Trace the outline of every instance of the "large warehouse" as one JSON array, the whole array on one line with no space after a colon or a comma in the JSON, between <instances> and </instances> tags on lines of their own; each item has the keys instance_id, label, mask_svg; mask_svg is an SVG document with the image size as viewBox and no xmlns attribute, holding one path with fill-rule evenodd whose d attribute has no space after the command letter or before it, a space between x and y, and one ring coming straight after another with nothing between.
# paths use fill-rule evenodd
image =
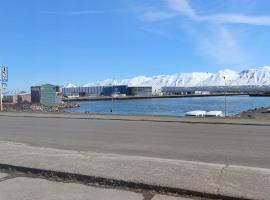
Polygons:
<instances>
[{"instance_id":1,"label":"large warehouse","mask_svg":"<svg viewBox=\"0 0 270 200\"><path fill-rule=\"evenodd\" d=\"M124 95L131 96L151 96L152 94L152 87L140 87L142 86L136 87L129 87L126 85L117 85L115 86L100 86L80 87L76 87L62 88L62 96L67 97L72 97L79 96L81 97L85 96L87 97L91 96L95 97L102 96L114 96L112 95L121 96L126 96Z\"/></svg>"},{"instance_id":2,"label":"large warehouse","mask_svg":"<svg viewBox=\"0 0 270 200\"><path fill-rule=\"evenodd\" d=\"M66 88L62 88L62 96L66 97L75 96L103 96L122 95L126 95L128 86L124 85L120 85L116 86L100 86L82 87L76 87Z\"/></svg>"},{"instance_id":3,"label":"large warehouse","mask_svg":"<svg viewBox=\"0 0 270 200\"><path fill-rule=\"evenodd\" d=\"M101 96L103 91L104 86L95 86L91 87L74 87L66 88L62 88L62 96L66 97L73 96Z\"/></svg>"}]
</instances>

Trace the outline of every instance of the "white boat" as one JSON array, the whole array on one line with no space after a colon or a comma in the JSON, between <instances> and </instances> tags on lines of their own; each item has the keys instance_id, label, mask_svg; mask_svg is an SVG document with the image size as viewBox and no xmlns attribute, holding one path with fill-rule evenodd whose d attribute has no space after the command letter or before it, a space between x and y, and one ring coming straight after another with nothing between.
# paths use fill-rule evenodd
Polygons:
<instances>
[{"instance_id":1,"label":"white boat","mask_svg":"<svg viewBox=\"0 0 270 200\"><path fill-rule=\"evenodd\" d=\"M186 116L190 116L203 117L205 116L207 112L202 110L194 110L196 111L191 111L186 113Z\"/></svg>"},{"instance_id":2,"label":"white boat","mask_svg":"<svg viewBox=\"0 0 270 200\"><path fill-rule=\"evenodd\" d=\"M224 113L221 111L210 111L206 113L206 116L211 117L224 117Z\"/></svg>"}]
</instances>

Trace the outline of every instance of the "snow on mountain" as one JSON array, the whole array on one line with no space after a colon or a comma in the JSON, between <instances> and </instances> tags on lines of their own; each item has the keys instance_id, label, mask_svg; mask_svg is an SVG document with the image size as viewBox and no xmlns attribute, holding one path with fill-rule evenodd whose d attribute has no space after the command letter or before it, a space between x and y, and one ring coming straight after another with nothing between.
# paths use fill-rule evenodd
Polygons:
<instances>
[{"instance_id":1,"label":"snow on mountain","mask_svg":"<svg viewBox=\"0 0 270 200\"><path fill-rule=\"evenodd\" d=\"M270 67L266 66L266 67L257 68L245 70L239 73L239 79L235 80L234 80L233 84L238 85L245 85L249 84L256 85L270 85Z\"/></svg>"},{"instance_id":2,"label":"snow on mountain","mask_svg":"<svg viewBox=\"0 0 270 200\"><path fill-rule=\"evenodd\" d=\"M232 81L237 80L239 78L239 74L236 72L229 69L224 69L226 70L219 71L215 74L212 74L208 79L204 80L201 84L203 86L224 86L226 82L226 84L230 85ZM197 85L195 86L200 86L198 85Z\"/></svg>"},{"instance_id":3,"label":"snow on mountain","mask_svg":"<svg viewBox=\"0 0 270 200\"><path fill-rule=\"evenodd\" d=\"M96 84L93 83L82 85L85 86L103 85L101 86L115 85L142 86L152 86L154 90L156 90L166 86L169 87L181 87L204 86L217 86L232 85L236 86L241 85L270 85L270 67L266 66L266 67L255 68L246 70L239 72L234 71L229 69L222 70L215 73L202 72L184 73L180 73L172 75L162 75L150 77L143 76L139 76L129 79L120 80L116 80L108 79ZM70 84L65 85L69 87L73 87L76 85Z\"/></svg>"},{"instance_id":4,"label":"snow on mountain","mask_svg":"<svg viewBox=\"0 0 270 200\"><path fill-rule=\"evenodd\" d=\"M65 88L72 88L76 87L76 85L69 83L70 84L66 84L62 87Z\"/></svg>"}]
</instances>

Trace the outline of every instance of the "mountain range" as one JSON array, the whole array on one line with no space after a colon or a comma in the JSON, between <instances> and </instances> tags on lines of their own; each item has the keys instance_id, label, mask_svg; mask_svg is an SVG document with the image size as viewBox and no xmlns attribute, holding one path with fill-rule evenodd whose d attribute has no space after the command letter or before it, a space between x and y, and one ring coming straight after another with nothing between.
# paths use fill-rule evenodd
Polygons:
<instances>
[{"instance_id":1,"label":"mountain range","mask_svg":"<svg viewBox=\"0 0 270 200\"><path fill-rule=\"evenodd\" d=\"M215 73L203 72L181 73L170 75L161 75L150 77L142 76L138 76L130 79L118 80L107 79L99 83L90 83L81 86L83 87L101 85L103 86L114 85L143 86L152 86L154 90L164 87L181 87L204 86L222 86L227 85L231 86L262 85L270 85L270 66L264 66L266 67L253 68L245 70L238 72L228 69L222 70ZM68 84L63 87L77 87L72 84Z\"/></svg>"}]
</instances>

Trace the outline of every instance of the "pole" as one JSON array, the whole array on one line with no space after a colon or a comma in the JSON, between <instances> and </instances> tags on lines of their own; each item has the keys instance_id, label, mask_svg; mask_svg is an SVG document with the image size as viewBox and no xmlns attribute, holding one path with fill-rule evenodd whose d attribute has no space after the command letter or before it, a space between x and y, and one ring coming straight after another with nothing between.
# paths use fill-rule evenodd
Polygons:
<instances>
[{"instance_id":1,"label":"pole","mask_svg":"<svg viewBox=\"0 0 270 200\"><path fill-rule=\"evenodd\" d=\"M113 102L114 104L113 100L114 96L113 98L114 88L114 82L112 85L112 93L111 94L112 100L111 105L112 103L111 108L111 113L113 113Z\"/></svg>"},{"instance_id":2,"label":"pole","mask_svg":"<svg viewBox=\"0 0 270 200\"><path fill-rule=\"evenodd\" d=\"M225 119L227 116L227 90L225 93Z\"/></svg>"},{"instance_id":3,"label":"pole","mask_svg":"<svg viewBox=\"0 0 270 200\"><path fill-rule=\"evenodd\" d=\"M2 113L3 109L3 104L2 99L3 101L2 94L2 82L0 82L0 110Z\"/></svg>"},{"instance_id":4,"label":"pole","mask_svg":"<svg viewBox=\"0 0 270 200\"><path fill-rule=\"evenodd\" d=\"M226 78L224 75L225 89L224 102L224 113L226 119L227 116L227 89Z\"/></svg>"}]
</instances>

